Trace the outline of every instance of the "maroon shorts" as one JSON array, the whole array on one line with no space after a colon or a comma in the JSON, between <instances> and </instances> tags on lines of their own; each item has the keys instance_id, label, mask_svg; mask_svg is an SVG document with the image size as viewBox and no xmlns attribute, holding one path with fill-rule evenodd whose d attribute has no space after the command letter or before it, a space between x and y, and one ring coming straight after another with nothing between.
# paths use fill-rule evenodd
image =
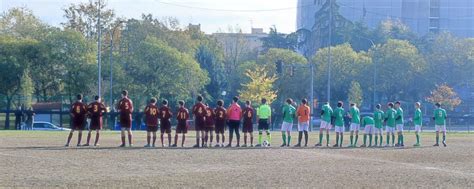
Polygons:
<instances>
[{"instance_id":1,"label":"maroon shorts","mask_svg":"<svg viewBox=\"0 0 474 189\"><path fill-rule=\"evenodd\" d=\"M73 123L72 121L71 129L76 130L84 130L85 128L85 122L83 121L74 121Z\"/></svg>"},{"instance_id":2,"label":"maroon shorts","mask_svg":"<svg viewBox=\"0 0 474 189\"><path fill-rule=\"evenodd\" d=\"M163 133L171 133L171 125L169 121L163 121L165 122L161 122L160 128L160 132Z\"/></svg>"},{"instance_id":3,"label":"maroon shorts","mask_svg":"<svg viewBox=\"0 0 474 189\"><path fill-rule=\"evenodd\" d=\"M204 120L202 119L196 119L195 122L195 130L198 131L199 131L204 129L206 125Z\"/></svg>"},{"instance_id":4,"label":"maroon shorts","mask_svg":"<svg viewBox=\"0 0 474 189\"><path fill-rule=\"evenodd\" d=\"M253 132L253 124L250 122L244 122L243 125L242 132L247 133Z\"/></svg>"},{"instance_id":5,"label":"maroon shorts","mask_svg":"<svg viewBox=\"0 0 474 189\"><path fill-rule=\"evenodd\" d=\"M185 133L183 134L187 133L188 127L186 122L178 122L178 124L176 128L176 133Z\"/></svg>"},{"instance_id":6,"label":"maroon shorts","mask_svg":"<svg viewBox=\"0 0 474 189\"><path fill-rule=\"evenodd\" d=\"M90 130L98 130L102 129L102 118L91 118L90 126Z\"/></svg>"},{"instance_id":7,"label":"maroon shorts","mask_svg":"<svg viewBox=\"0 0 474 189\"><path fill-rule=\"evenodd\" d=\"M207 126L206 128L205 126L203 130L206 132L210 132L214 131L214 127Z\"/></svg>"},{"instance_id":8,"label":"maroon shorts","mask_svg":"<svg viewBox=\"0 0 474 189\"><path fill-rule=\"evenodd\" d=\"M158 128L158 126L147 126L147 132L157 132Z\"/></svg>"},{"instance_id":9,"label":"maroon shorts","mask_svg":"<svg viewBox=\"0 0 474 189\"><path fill-rule=\"evenodd\" d=\"M217 120L215 127L215 132L218 134L224 134L225 130L225 121L223 122L218 122Z\"/></svg>"},{"instance_id":10,"label":"maroon shorts","mask_svg":"<svg viewBox=\"0 0 474 189\"><path fill-rule=\"evenodd\" d=\"M132 121L131 116L130 114L126 114L124 115L120 115L120 126L123 128L131 128L132 126Z\"/></svg>"}]
</instances>

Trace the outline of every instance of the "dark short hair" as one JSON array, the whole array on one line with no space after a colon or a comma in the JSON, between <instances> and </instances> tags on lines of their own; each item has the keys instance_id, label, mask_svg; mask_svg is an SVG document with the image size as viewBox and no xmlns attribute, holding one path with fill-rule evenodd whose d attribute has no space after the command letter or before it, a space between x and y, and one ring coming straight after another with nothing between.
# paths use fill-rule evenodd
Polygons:
<instances>
[{"instance_id":1,"label":"dark short hair","mask_svg":"<svg viewBox=\"0 0 474 189\"><path fill-rule=\"evenodd\" d=\"M251 102L247 100L246 103L248 105L252 104L251 103Z\"/></svg>"},{"instance_id":2,"label":"dark short hair","mask_svg":"<svg viewBox=\"0 0 474 189\"><path fill-rule=\"evenodd\" d=\"M163 106L164 105L167 105L168 103L168 101L166 99L162 101Z\"/></svg>"},{"instance_id":3,"label":"dark short hair","mask_svg":"<svg viewBox=\"0 0 474 189\"><path fill-rule=\"evenodd\" d=\"M338 107L342 107L343 106L343 102L342 101L338 101L337 105Z\"/></svg>"},{"instance_id":4,"label":"dark short hair","mask_svg":"<svg viewBox=\"0 0 474 189\"><path fill-rule=\"evenodd\" d=\"M350 106L355 106L355 103L350 103Z\"/></svg>"},{"instance_id":5,"label":"dark short hair","mask_svg":"<svg viewBox=\"0 0 474 189\"><path fill-rule=\"evenodd\" d=\"M83 99L83 95L81 94L79 94L76 96L77 100L82 100Z\"/></svg>"},{"instance_id":6,"label":"dark short hair","mask_svg":"<svg viewBox=\"0 0 474 189\"><path fill-rule=\"evenodd\" d=\"M182 106L184 106L185 102L183 100L179 100L181 101L178 101L178 104Z\"/></svg>"},{"instance_id":7,"label":"dark short hair","mask_svg":"<svg viewBox=\"0 0 474 189\"><path fill-rule=\"evenodd\" d=\"M262 98L261 101L262 104L264 104L268 101L267 100L266 98Z\"/></svg>"},{"instance_id":8,"label":"dark short hair","mask_svg":"<svg viewBox=\"0 0 474 189\"><path fill-rule=\"evenodd\" d=\"M121 94L125 96L128 96L128 91L127 90L123 90Z\"/></svg>"},{"instance_id":9,"label":"dark short hair","mask_svg":"<svg viewBox=\"0 0 474 189\"><path fill-rule=\"evenodd\" d=\"M389 102L388 105L389 107L393 107L395 105L391 102Z\"/></svg>"},{"instance_id":10,"label":"dark short hair","mask_svg":"<svg viewBox=\"0 0 474 189\"><path fill-rule=\"evenodd\" d=\"M100 97L97 95L95 96L94 97L95 100L99 100Z\"/></svg>"},{"instance_id":11,"label":"dark short hair","mask_svg":"<svg viewBox=\"0 0 474 189\"><path fill-rule=\"evenodd\" d=\"M223 106L224 103L223 100L218 100L217 103L218 106Z\"/></svg>"},{"instance_id":12,"label":"dark short hair","mask_svg":"<svg viewBox=\"0 0 474 189\"><path fill-rule=\"evenodd\" d=\"M434 106L441 107L441 104L439 102L435 104L436 105Z\"/></svg>"},{"instance_id":13,"label":"dark short hair","mask_svg":"<svg viewBox=\"0 0 474 189\"><path fill-rule=\"evenodd\" d=\"M401 105L400 101L396 101L395 104L397 104Z\"/></svg>"},{"instance_id":14,"label":"dark short hair","mask_svg":"<svg viewBox=\"0 0 474 189\"><path fill-rule=\"evenodd\" d=\"M308 103L306 98L303 98L302 101L303 104L307 104Z\"/></svg>"},{"instance_id":15,"label":"dark short hair","mask_svg":"<svg viewBox=\"0 0 474 189\"><path fill-rule=\"evenodd\" d=\"M239 101L239 97L238 96L234 96L233 99L234 102L238 102Z\"/></svg>"},{"instance_id":16,"label":"dark short hair","mask_svg":"<svg viewBox=\"0 0 474 189\"><path fill-rule=\"evenodd\" d=\"M381 104L377 104L376 107L378 109L382 108L381 107Z\"/></svg>"},{"instance_id":17,"label":"dark short hair","mask_svg":"<svg viewBox=\"0 0 474 189\"><path fill-rule=\"evenodd\" d=\"M151 104L152 103L156 103L157 99L153 97L150 99Z\"/></svg>"},{"instance_id":18,"label":"dark short hair","mask_svg":"<svg viewBox=\"0 0 474 189\"><path fill-rule=\"evenodd\" d=\"M203 97L200 95L197 96L197 101L200 102L204 101L203 100Z\"/></svg>"},{"instance_id":19,"label":"dark short hair","mask_svg":"<svg viewBox=\"0 0 474 189\"><path fill-rule=\"evenodd\" d=\"M293 102L294 101L290 98L286 99L286 101L288 104L292 104Z\"/></svg>"}]
</instances>

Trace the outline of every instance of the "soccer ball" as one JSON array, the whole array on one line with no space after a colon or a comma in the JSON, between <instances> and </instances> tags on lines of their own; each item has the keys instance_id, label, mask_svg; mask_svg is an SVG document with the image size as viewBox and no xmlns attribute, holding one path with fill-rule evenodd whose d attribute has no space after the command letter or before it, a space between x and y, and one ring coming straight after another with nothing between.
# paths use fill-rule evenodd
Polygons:
<instances>
[{"instance_id":1,"label":"soccer ball","mask_svg":"<svg viewBox=\"0 0 474 189\"><path fill-rule=\"evenodd\" d=\"M268 147L269 146L269 142L267 140L263 141L263 145L262 143L263 147Z\"/></svg>"}]
</instances>

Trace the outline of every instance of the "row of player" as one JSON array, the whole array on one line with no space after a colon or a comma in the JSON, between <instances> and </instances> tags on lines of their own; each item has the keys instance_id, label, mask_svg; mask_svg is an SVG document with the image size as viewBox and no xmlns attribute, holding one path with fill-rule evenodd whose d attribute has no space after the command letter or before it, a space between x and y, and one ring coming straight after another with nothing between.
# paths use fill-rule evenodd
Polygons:
<instances>
[{"instance_id":1,"label":"row of player","mask_svg":"<svg viewBox=\"0 0 474 189\"><path fill-rule=\"evenodd\" d=\"M196 144L192 147L212 147L214 131L216 135L216 147L224 147L225 137L224 131L227 123L229 134L229 142L225 147L232 147L233 136L235 132L238 147L240 147L240 126L242 121L242 131L244 135L244 143L241 147L253 146L253 119L255 113L258 126L258 138L257 147L262 146L263 142L263 130L266 134L265 145L270 146L271 142L271 134L269 129L272 119L272 111L265 98L261 99L261 104L256 111L252 108L250 101L246 101L244 109L239 106L239 97L234 97L231 105L226 109L222 100L217 101L217 107L213 109L203 102L203 96L197 96L197 102L192 109L196 134ZM404 128L403 113L400 102L388 103L386 112L382 112L380 104L376 106L374 117L368 116L361 118L356 103L351 103L349 113L344 113L343 102L339 101L334 111L328 103L324 104L321 111L321 122L319 136L319 142L314 146L322 146L324 132L326 132L326 146L329 146L330 130L335 126L336 144L332 147L342 147L344 132L344 116L348 116L351 120L350 127L350 147L356 147L359 134L360 126L364 127L364 140L361 147L382 146L383 136L383 128L385 124L386 146L404 147L403 126ZM147 143L144 147L155 147L157 129L160 124L161 137L161 144L164 148L164 134L167 134L168 146L177 148L178 136L182 134L181 146L184 147L185 140L188 127L189 111L185 107L184 101L179 101L179 109L176 116L177 122L174 144L171 144L171 119L173 115L166 100L162 100L161 107L157 107L157 100L153 97L144 110L147 129ZM72 121L71 129L65 146L69 146L74 132L78 130L78 137L77 146L81 146L82 133L87 117L91 118L90 127L85 146L89 146L92 131L97 131L94 146L98 145L99 138L102 127L102 116L107 111L105 106L96 95L95 101L88 105L82 103L82 95L77 95L77 101L71 105L70 113ZM283 115L283 122L281 126L282 138L282 147L288 147L291 143L291 132L295 118L298 123L298 142L295 147L308 146L308 132L311 110L306 99L302 99L297 109L293 105L293 99L287 99L282 109ZM132 121L133 103L128 97L128 91L122 91L122 98L118 103L116 107L119 113L121 130L121 148L126 146L126 132L128 136L129 146L133 146L133 137L131 129ZM442 132L443 136L442 144L446 147L446 112L438 102L433 117L435 121L436 133L436 142L435 146L439 146L439 133ZM422 113L418 101L415 105L415 114L413 118L417 142L413 146L420 146L420 133L422 125ZM395 145L395 130L398 136L398 141ZM376 137L373 146L372 142L372 136ZM393 138L390 146L390 136ZM303 134L305 139L302 145ZM367 137L369 142L367 146Z\"/></svg>"}]
</instances>

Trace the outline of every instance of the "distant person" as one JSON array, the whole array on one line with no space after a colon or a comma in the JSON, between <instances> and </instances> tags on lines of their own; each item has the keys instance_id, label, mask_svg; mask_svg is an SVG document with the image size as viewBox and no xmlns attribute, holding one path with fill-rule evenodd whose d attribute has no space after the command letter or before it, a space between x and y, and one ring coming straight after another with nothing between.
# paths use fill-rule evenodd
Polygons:
<instances>
[{"instance_id":1,"label":"distant person","mask_svg":"<svg viewBox=\"0 0 474 189\"><path fill-rule=\"evenodd\" d=\"M197 148L198 148L203 144L203 140L201 137L201 131L204 129L205 125L206 106L205 105L203 102L203 97L199 95L196 100L197 100L197 102L193 107L193 114L195 127L196 137L196 144L192 147ZM200 139L202 142L202 144L200 144Z\"/></svg>"},{"instance_id":2,"label":"distant person","mask_svg":"<svg viewBox=\"0 0 474 189\"><path fill-rule=\"evenodd\" d=\"M20 106L18 106L14 114L15 114L15 129L20 131L21 127L23 120L23 108Z\"/></svg>"},{"instance_id":3,"label":"distant person","mask_svg":"<svg viewBox=\"0 0 474 189\"><path fill-rule=\"evenodd\" d=\"M242 115L242 110L239 104L238 105L239 97L235 96L232 103L227 110L228 123L229 129L229 142L227 146L225 147L232 147L233 135L234 131L237 139L237 143L236 147L240 147L240 134L239 129L241 121Z\"/></svg>"},{"instance_id":4,"label":"distant person","mask_svg":"<svg viewBox=\"0 0 474 189\"><path fill-rule=\"evenodd\" d=\"M101 98L98 96L94 96L95 101L89 104L87 108L88 109L88 113L90 117L90 126L87 138L87 143L83 146L89 146L90 144L91 135L92 131L96 130L96 136L94 144L94 146L98 146L99 144L98 143L100 135L100 130L102 129L103 125L103 114L107 112L107 109L105 105L101 102Z\"/></svg>"},{"instance_id":5,"label":"distant person","mask_svg":"<svg viewBox=\"0 0 474 189\"><path fill-rule=\"evenodd\" d=\"M216 143L215 147L224 147L225 139L225 126L227 117L226 113L226 109L224 107L224 102L223 100L219 100L217 103L217 106L214 111L215 113L215 129L216 139Z\"/></svg>"},{"instance_id":6,"label":"distant person","mask_svg":"<svg viewBox=\"0 0 474 189\"><path fill-rule=\"evenodd\" d=\"M78 130L78 136L77 147L81 146L82 132L84 130L86 119L87 109L86 104L82 103L83 98L82 94L78 94L76 97L77 99L75 103L73 103L70 109L71 123L71 130L68 137L65 147L68 147L73 136L74 131Z\"/></svg>"},{"instance_id":7,"label":"distant person","mask_svg":"<svg viewBox=\"0 0 474 189\"><path fill-rule=\"evenodd\" d=\"M146 125L147 131L147 144L143 147L155 147L156 139L157 138L156 133L158 129L159 109L156 105L157 99L153 97L149 100L149 104L146 106L144 111L145 117L144 117ZM153 139L151 144L151 138L153 136L152 140Z\"/></svg>"},{"instance_id":8,"label":"distant person","mask_svg":"<svg viewBox=\"0 0 474 189\"><path fill-rule=\"evenodd\" d=\"M357 147L358 135L360 128L360 112L358 108L356 103L351 103L350 105L349 118L351 119L350 128L350 147ZM355 140L353 140L354 138L354 133L355 135Z\"/></svg>"},{"instance_id":9,"label":"distant person","mask_svg":"<svg viewBox=\"0 0 474 189\"><path fill-rule=\"evenodd\" d=\"M271 124L271 119L272 111L271 107L267 104L267 99L262 97L261 101L261 105L258 107L257 112L257 119L259 134L257 147L261 147L263 140L263 130L265 130L267 136L268 144L266 145L270 146L271 144L271 133L269 129L269 125Z\"/></svg>"},{"instance_id":10,"label":"distant person","mask_svg":"<svg viewBox=\"0 0 474 189\"><path fill-rule=\"evenodd\" d=\"M340 100L337 104L337 108L334 110L333 115L334 119L335 119L334 123L335 127L336 139L336 144L332 147L342 147L343 141L343 137L345 129L344 124L344 113L343 102L341 101Z\"/></svg>"},{"instance_id":11,"label":"distant person","mask_svg":"<svg viewBox=\"0 0 474 189\"><path fill-rule=\"evenodd\" d=\"M186 110L185 103L185 102L181 100L181 101L178 102L179 106L179 109L177 115L177 124L175 137L174 144L172 147L177 147L178 135L178 134L182 134L182 138L181 147L184 147L186 132L187 134L188 126L187 121L189 118L189 112L187 108Z\"/></svg>"},{"instance_id":12,"label":"distant person","mask_svg":"<svg viewBox=\"0 0 474 189\"><path fill-rule=\"evenodd\" d=\"M248 147L247 142L248 134L250 137L250 147L253 147L253 126L254 110L251 106L251 101L246 101L246 105L244 109L242 114L243 124L242 132L244 133L244 145L241 147Z\"/></svg>"},{"instance_id":13,"label":"distant person","mask_svg":"<svg viewBox=\"0 0 474 189\"><path fill-rule=\"evenodd\" d=\"M289 147L291 143L291 131L293 126L293 122L296 114L296 108L292 106L293 102L294 101L290 98L289 97L286 101L285 105L284 105L282 110L283 114L283 122L281 128L283 144L279 147L285 147L285 146Z\"/></svg>"},{"instance_id":14,"label":"distant person","mask_svg":"<svg viewBox=\"0 0 474 189\"><path fill-rule=\"evenodd\" d=\"M326 146L330 146L329 145L330 138L329 140L330 135L330 131L332 127L332 123L331 123L333 111L328 101L322 106L321 115L321 120L319 136L319 143L318 143L314 146L322 146L323 137L324 135L324 129L326 132L326 142L327 140Z\"/></svg>"},{"instance_id":15,"label":"distant person","mask_svg":"<svg viewBox=\"0 0 474 189\"><path fill-rule=\"evenodd\" d=\"M170 119L172 118L173 114L168 106L168 102L167 100L163 100L162 103L162 105L159 110L160 126L160 136L162 147L165 147L164 142L164 134L167 134L168 140L168 147L171 147L171 121Z\"/></svg>"},{"instance_id":16,"label":"distant person","mask_svg":"<svg viewBox=\"0 0 474 189\"><path fill-rule=\"evenodd\" d=\"M404 138L403 134L404 126L404 120L403 109L401 108L401 104L398 100L395 104L396 114L396 126L398 137L398 141L396 145L398 147L404 147Z\"/></svg>"},{"instance_id":17,"label":"distant person","mask_svg":"<svg viewBox=\"0 0 474 189\"><path fill-rule=\"evenodd\" d=\"M372 140L374 128L375 121L374 120L371 116L364 116L362 119L362 125L364 128L364 132L363 143L360 147L372 147ZM369 138L369 145L367 146L367 135Z\"/></svg>"},{"instance_id":18,"label":"distant person","mask_svg":"<svg viewBox=\"0 0 474 189\"><path fill-rule=\"evenodd\" d=\"M434 114L433 118L435 122L436 136L436 144L435 142L434 146L439 146L439 133L442 132L443 134L443 139L442 144L443 142L444 147L447 147L446 140L446 119L447 117L446 110L442 108L440 103L435 103L436 109L434 110Z\"/></svg>"},{"instance_id":19,"label":"distant person","mask_svg":"<svg viewBox=\"0 0 474 189\"><path fill-rule=\"evenodd\" d=\"M129 146L132 147L133 145L132 138L133 140L132 130L131 132L132 124L132 114L134 110L133 103L131 99L129 99L127 90L123 90L121 94L122 98L118 103L117 105L117 109L119 113L121 130L121 145L118 147L126 147L125 132L126 131L128 135Z\"/></svg>"},{"instance_id":20,"label":"distant person","mask_svg":"<svg viewBox=\"0 0 474 189\"><path fill-rule=\"evenodd\" d=\"M384 116L385 118L384 113L381 109L381 104L377 104L376 107L376 109L374 113L374 127L375 141L374 145L377 146L378 142L378 137L380 137L380 141L379 144L380 148L382 146L383 136L383 128Z\"/></svg>"},{"instance_id":21,"label":"distant person","mask_svg":"<svg viewBox=\"0 0 474 189\"><path fill-rule=\"evenodd\" d=\"M421 132L422 124L422 112L420 106L421 108L421 104L420 102L416 102L415 105L415 113L413 118L413 122L415 126L416 144L415 142L414 147L419 147L420 145L420 138L419 133Z\"/></svg>"},{"instance_id":22,"label":"distant person","mask_svg":"<svg viewBox=\"0 0 474 189\"><path fill-rule=\"evenodd\" d=\"M386 147L389 147L390 137L390 133L392 137L392 146L394 146L395 137L394 132L395 132L396 120L396 110L394 110L394 104L391 102L389 102L387 111L385 113L386 131Z\"/></svg>"},{"instance_id":23,"label":"distant person","mask_svg":"<svg viewBox=\"0 0 474 189\"><path fill-rule=\"evenodd\" d=\"M30 108L26 111L26 122L27 130L31 130L33 129L33 125L34 121L35 113L32 107L28 107Z\"/></svg>"},{"instance_id":24,"label":"distant person","mask_svg":"<svg viewBox=\"0 0 474 189\"><path fill-rule=\"evenodd\" d=\"M309 122L311 113L311 109L307 104L307 99L303 99L302 98L301 103L297 110L298 126L298 143L294 146L297 147L301 147L302 136L304 132L305 141L304 146L305 147L307 147L308 140L308 136Z\"/></svg>"},{"instance_id":25,"label":"distant person","mask_svg":"<svg viewBox=\"0 0 474 189\"><path fill-rule=\"evenodd\" d=\"M203 147L212 147L213 137L215 125L215 118L214 111L207 103L206 106L206 110L205 121L206 123L204 129L204 143Z\"/></svg>"}]
</instances>

